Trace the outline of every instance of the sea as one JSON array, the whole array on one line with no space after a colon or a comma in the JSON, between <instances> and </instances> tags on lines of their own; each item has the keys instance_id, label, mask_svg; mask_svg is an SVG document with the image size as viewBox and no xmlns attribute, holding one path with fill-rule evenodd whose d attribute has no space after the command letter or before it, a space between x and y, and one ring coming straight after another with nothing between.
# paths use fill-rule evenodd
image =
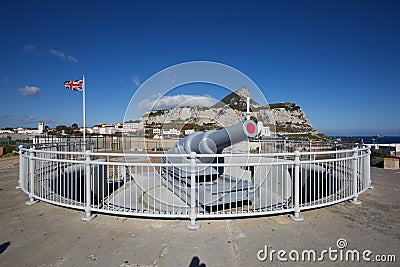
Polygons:
<instances>
[{"instance_id":1,"label":"sea","mask_svg":"<svg viewBox=\"0 0 400 267\"><path fill-rule=\"evenodd\" d=\"M380 144L393 144L400 143L400 136L331 136L331 138L335 140L338 139L342 140L344 142L356 142L362 139L364 143L371 144L375 144L373 143Z\"/></svg>"}]
</instances>

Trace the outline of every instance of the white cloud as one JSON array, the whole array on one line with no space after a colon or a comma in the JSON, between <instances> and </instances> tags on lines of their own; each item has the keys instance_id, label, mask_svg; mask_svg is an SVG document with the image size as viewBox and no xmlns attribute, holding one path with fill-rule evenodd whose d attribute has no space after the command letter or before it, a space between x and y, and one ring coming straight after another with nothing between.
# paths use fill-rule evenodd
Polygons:
<instances>
[{"instance_id":1,"label":"white cloud","mask_svg":"<svg viewBox=\"0 0 400 267\"><path fill-rule=\"evenodd\" d=\"M42 120L45 124L52 124L59 123L55 118L51 117L50 118Z\"/></svg>"},{"instance_id":2,"label":"white cloud","mask_svg":"<svg viewBox=\"0 0 400 267\"><path fill-rule=\"evenodd\" d=\"M78 60L70 55L65 55L63 52L52 49L48 51L50 52L49 53L58 57L64 60L67 60L71 62L76 62L74 63L78 62Z\"/></svg>"},{"instance_id":3,"label":"white cloud","mask_svg":"<svg viewBox=\"0 0 400 267\"><path fill-rule=\"evenodd\" d=\"M25 46L24 44L23 50L24 52L29 53L34 53L36 51L36 47L34 45L30 44L26 44Z\"/></svg>"},{"instance_id":4,"label":"white cloud","mask_svg":"<svg viewBox=\"0 0 400 267\"><path fill-rule=\"evenodd\" d=\"M153 93L151 96L151 98L160 98L162 94L161 92L156 92L158 93Z\"/></svg>"},{"instance_id":5,"label":"white cloud","mask_svg":"<svg viewBox=\"0 0 400 267\"><path fill-rule=\"evenodd\" d=\"M10 77L4 76L3 75L2 81L3 83L8 84L10 79L8 78Z\"/></svg>"},{"instance_id":6,"label":"white cloud","mask_svg":"<svg viewBox=\"0 0 400 267\"><path fill-rule=\"evenodd\" d=\"M145 99L138 103L138 109L143 109L147 110L154 109L169 109L181 106L202 107L209 107L217 103L217 101L209 96L191 95L180 94L180 95L169 96L165 96L160 98L156 100Z\"/></svg>"},{"instance_id":7,"label":"white cloud","mask_svg":"<svg viewBox=\"0 0 400 267\"><path fill-rule=\"evenodd\" d=\"M176 77L177 79L176 75L177 76L174 72L168 71L167 72L165 76L166 80L171 83L174 84L176 83Z\"/></svg>"},{"instance_id":8,"label":"white cloud","mask_svg":"<svg viewBox=\"0 0 400 267\"><path fill-rule=\"evenodd\" d=\"M0 120L7 120L13 117L13 115L5 114L0 114Z\"/></svg>"},{"instance_id":9,"label":"white cloud","mask_svg":"<svg viewBox=\"0 0 400 267\"><path fill-rule=\"evenodd\" d=\"M41 89L35 86L23 86L25 87L18 88L17 91L21 93L24 96L33 96L37 97Z\"/></svg>"},{"instance_id":10,"label":"white cloud","mask_svg":"<svg viewBox=\"0 0 400 267\"><path fill-rule=\"evenodd\" d=\"M16 115L4 114L0 114L0 122L3 126L12 127L35 127L39 121L41 121L45 123L45 125L52 125L65 124L52 117L44 119L43 117L41 118L37 118L36 116L30 115Z\"/></svg>"},{"instance_id":11,"label":"white cloud","mask_svg":"<svg viewBox=\"0 0 400 267\"><path fill-rule=\"evenodd\" d=\"M138 87L142 84L141 83L138 76L136 75L132 78L132 82Z\"/></svg>"},{"instance_id":12,"label":"white cloud","mask_svg":"<svg viewBox=\"0 0 400 267\"><path fill-rule=\"evenodd\" d=\"M36 123L37 121L36 117L31 115L29 116L21 115L23 116L18 116L18 121L26 124L32 123Z\"/></svg>"}]
</instances>

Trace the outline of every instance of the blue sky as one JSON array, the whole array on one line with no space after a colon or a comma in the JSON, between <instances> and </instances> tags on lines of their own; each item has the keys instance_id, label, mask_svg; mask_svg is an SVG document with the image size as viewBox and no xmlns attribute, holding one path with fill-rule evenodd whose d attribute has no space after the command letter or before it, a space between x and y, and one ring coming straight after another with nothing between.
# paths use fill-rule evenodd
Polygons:
<instances>
[{"instance_id":1,"label":"blue sky","mask_svg":"<svg viewBox=\"0 0 400 267\"><path fill-rule=\"evenodd\" d=\"M115 123L123 120L126 108L139 85L156 73L175 64L198 60L218 62L234 67L249 76L263 92L269 103L292 101L301 106L316 129L331 135L400 135L399 107L400 95L400 1L343 1L231 1L216 3L209 1L188 2L160 1L2 1L0 11L1 48L0 53L0 127L35 126L40 119L50 126L77 123L81 125L81 93L69 91L62 86L65 80L78 79L85 73L87 81L87 124ZM221 93L216 93L212 86L192 86L191 94L224 97Z\"/></svg>"}]
</instances>

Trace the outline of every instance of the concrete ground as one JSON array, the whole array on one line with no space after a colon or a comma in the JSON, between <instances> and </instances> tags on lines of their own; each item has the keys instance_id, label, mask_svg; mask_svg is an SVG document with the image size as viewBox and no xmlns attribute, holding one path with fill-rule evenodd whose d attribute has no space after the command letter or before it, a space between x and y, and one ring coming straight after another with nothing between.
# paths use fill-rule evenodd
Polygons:
<instances>
[{"instance_id":1,"label":"concrete ground","mask_svg":"<svg viewBox=\"0 0 400 267\"><path fill-rule=\"evenodd\" d=\"M0 266L203 266L303 266L318 265L341 266L400 266L400 171L395 171L372 168L372 177L375 188L368 191L360 196L363 205L356 205L346 202L329 207L301 212L305 219L303 222L295 222L288 219L286 215L230 220L200 220L201 228L197 231L190 231L186 229L187 220L154 220L139 218L127 218L100 214L93 221L85 222L80 220L82 212L40 202L31 206L25 205L26 195L15 188L18 178L18 165L16 160L10 163L0 161ZM337 241L343 237L347 242L347 247L339 251L357 250L361 253L367 249L373 253L367 256L372 259L377 255L395 255L397 262L384 263L372 262L345 262L345 256L340 260L340 252L337 260L331 260L326 252L322 262L295 262L289 259L289 252L293 258L296 249L301 255L303 250L316 250L318 258L324 249L338 250ZM262 261L256 256L265 257L265 245L270 250L285 250L288 262L279 261L277 254L273 254L273 261L268 258ZM331 253L333 259L336 252Z\"/></svg>"}]
</instances>

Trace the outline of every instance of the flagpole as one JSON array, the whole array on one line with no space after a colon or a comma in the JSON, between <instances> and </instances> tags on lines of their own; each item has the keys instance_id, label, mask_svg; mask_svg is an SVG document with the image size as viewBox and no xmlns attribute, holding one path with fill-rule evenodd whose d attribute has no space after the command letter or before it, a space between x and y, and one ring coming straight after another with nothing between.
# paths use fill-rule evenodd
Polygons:
<instances>
[{"instance_id":1,"label":"flagpole","mask_svg":"<svg viewBox=\"0 0 400 267\"><path fill-rule=\"evenodd\" d=\"M86 102L85 104L86 100L85 77L85 75L83 75L83 108L83 130L84 128L83 135L83 150L86 151Z\"/></svg>"}]
</instances>

